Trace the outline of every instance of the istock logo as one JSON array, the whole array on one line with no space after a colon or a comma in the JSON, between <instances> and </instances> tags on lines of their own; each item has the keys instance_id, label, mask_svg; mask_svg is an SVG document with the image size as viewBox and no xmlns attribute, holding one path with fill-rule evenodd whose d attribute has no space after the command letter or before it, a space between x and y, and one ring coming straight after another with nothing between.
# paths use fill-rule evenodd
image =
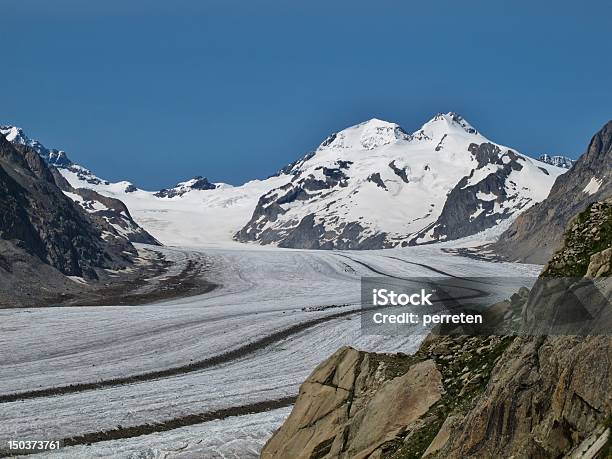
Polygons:
<instances>
[{"instance_id":1,"label":"istock logo","mask_svg":"<svg viewBox=\"0 0 612 459\"><path fill-rule=\"evenodd\" d=\"M373 298L373 305L378 306L385 306L389 305L396 306L405 306L409 305L418 306L432 305L430 298L434 293L426 293L425 289L421 289L419 293L408 294L404 293L397 294L396 292L385 289L372 289Z\"/></svg>"}]
</instances>

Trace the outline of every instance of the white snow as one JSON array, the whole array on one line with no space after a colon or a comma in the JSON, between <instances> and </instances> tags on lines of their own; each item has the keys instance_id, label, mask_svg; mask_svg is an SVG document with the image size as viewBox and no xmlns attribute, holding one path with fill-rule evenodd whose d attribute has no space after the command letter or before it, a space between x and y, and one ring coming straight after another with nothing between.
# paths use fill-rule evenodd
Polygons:
<instances>
[{"instance_id":1,"label":"white snow","mask_svg":"<svg viewBox=\"0 0 612 459\"><path fill-rule=\"evenodd\" d=\"M98 201L92 200L86 200L81 196L75 193L64 191L62 192L76 203L80 205L85 211L92 213L97 211L101 211L108 210L108 207L102 203Z\"/></svg>"},{"instance_id":2,"label":"white snow","mask_svg":"<svg viewBox=\"0 0 612 459\"><path fill-rule=\"evenodd\" d=\"M479 200L486 201L492 201L497 199L497 197L495 194L491 193L487 193L477 192L476 196Z\"/></svg>"},{"instance_id":3,"label":"white snow","mask_svg":"<svg viewBox=\"0 0 612 459\"><path fill-rule=\"evenodd\" d=\"M170 431L121 440L108 441L86 446L69 447L57 452L42 454L35 457L54 459L81 459L85 457L92 459L118 459L153 458L192 459L259 459L259 452L267 440L290 413L291 407L264 412L228 418L177 429Z\"/></svg>"},{"instance_id":4,"label":"white snow","mask_svg":"<svg viewBox=\"0 0 612 459\"><path fill-rule=\"evenodd\" d=\"M9 142L14 142L15 140L21 138L19 137L24 135L21 129L17 127L13 126L0 126L0 134L4 135Z\"/></svg>"},{"instance_id":5,"label":"white snow","mask_svg":"<svg viewBox=\"0 0 612 459\"><path fill-rule=\"evenodd\" d=\"M586 194L592 195L596 193L599 189L601 185L603 182L603 180L595 177L592 177L588 183L583 190L583 192L588 193Z\"/></svg>"},{"instance_id":6,"label":"white snow","mask_svg":"<svg viewBox=\"0 0 612 459\"><path fill-rule=\"evenodd\" d=\"M283 184L288 180L286 176L274 177L264 180L255 180L236 187L225 185L212 190L191 190L183 195L170 198L161 198L154 196L154 192L139 190L128 193L124 192L129 182L122 182L106 184L102 181L95 186L79 178L78 174L67 169L61 169L61 173L74 188L85 187L93 189L101 194L119 199L126 204L135 221L163 244L187 246L209 243L216 244L232 244L232 236L248 222L260 196L271 189Z\"/></svg>"}]
</instances>

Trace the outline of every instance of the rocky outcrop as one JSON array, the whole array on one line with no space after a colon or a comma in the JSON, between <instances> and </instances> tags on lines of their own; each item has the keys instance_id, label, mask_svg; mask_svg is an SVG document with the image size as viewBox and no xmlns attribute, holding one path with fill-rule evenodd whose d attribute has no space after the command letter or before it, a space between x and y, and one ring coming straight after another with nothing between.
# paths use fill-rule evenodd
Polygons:
<instances>
[{"instance_id":1,"label":"rocky outcrop","mask_svg":"<svg viewBox=\"0 0 612 459\"><path fill-rule=\"evenodd\" d=\"M263 448L261 457L265 459L286 458L370 458L393 457L419 457L425 451L451 411L468 403L481 391L496 360L510 342L507 338L495 337L451 338L442 337L426 341L415 355L367 353L344 347L319 366L302 385L295 407L287 420ZM478 349L473 355L466 350Z\"/></svg>"},{"instance_id":2,"label":"rocky outcrop","mask_svg":"<svg viewBox=\"0 0 612 459\"><path fill-rule=\"evenodd\" d=\"M576 161L568 157L559 155L554 155L552 156L547 154L543 154L538 157L539 161L558 167L561 167L566 169L570 169L574 165Z\"/></svg>"},{"instance_id":3,"label":"rocky outcrop","mask_svg":"<svg viewBox=\"0 0 612 459\"><path fill-rule=\"evenodd\" d=\"M560 247L564 231L571 218L583 210L592 202L604 200L612 195L612 121L609 121L592 139L586 151L568 172L558 177L553 186L547 199L521 214L510 227L491 248L496 252L511 260L542 264L548 261L553 252Z\"/></svg>"},{"instance_id":4,"label":"rocky outcrop","mask_svg":"<svg viewBox=\"0 0 612 459\"><path fill-rule=\"evenodd\" d=\"M432 360L427 360L411 365L403 375L392 378L396 371L392 365L402 365L404 359L389 357L386 361L373 354L362 353L351 348L345 347L336 352L332 357L319 366L302 386L298 400L289 418L282 428L267 444L262 453L262 458L316 458L331 457L364 458L369 457L384 445L401 435L435 404L443 396L442 376ZM410 405L409 410L403 408Z\"/></svg>"},{"instance_id":5,"label":"rocky outcrop","mask_svg":"<svg viewBox=\"0 0 612 459\"><path fill-rule=\"evenodd\" d=\"M190 180L183 182L179 183L173 188L167 189L163 189L154 194L156 196L162 198L172 198L177 196L181 196L190 191L195 190L212 190L218 188L214 183L209 182L207 178L200 176L196 176Z\"/></svg>"},{"instance_id":6,"label":"rocky outcrop","mask_svg":"<svg viewBox=\"0 0 612 459\"><path fill-rule=\"evenodd\" d=\"M612 243L612 198L602 202L592 203L572 220L565 234L563 249L554 254L541 275L549 277L580 277L585 275L589 277L606 276L610 275L609 260Z\"/></svg>"},{"instance_id":7,"label":"rocky outcrop","mask_svg":"<svg viewBox=\"0 0 612 459\"><path fill-rule=\"evenodd\" d=\"M486 389L465 414L460 415L461 421L443 435L449 440L434 456L443 458L488 457L531 457L556 458L568 453L606 422L606 417L612 414L612 400L610 396L612 385L612 372L609 365L609 357L612 353L612 340L607 336L581 338L557 336L559 337L517 338L508 349L497 366Z\"/></svg>"},{"instance_id":8,"label":"rocky outcrop","mask_svg":"<svg viewBox=\"0 0 612 459\"><path fill-rule=\"evenodd\" d=\"M85 188L79 188L75 189L68 185L69 188L65 190L67 195L84 210L89 214L90 218L96 222L103 230L103 236L105 240L112 239L124 239L131 243L140 243L154 245L161 245L157 240L135 222L130 213L126 205L121 201L117 199L102 195L93 190Z\"/></svg>"},{"instance_id":9,"label":"rocky outcrop","mask_svg":"<svg viewBox=\"0 0 612 459\"><path fill-rule=\"evenodd\" d=\"M589 260L589 264L587 268L586 277L595 277L612 276L612 248L608 248L592 255Z\"/></svg>"}]
</instances>

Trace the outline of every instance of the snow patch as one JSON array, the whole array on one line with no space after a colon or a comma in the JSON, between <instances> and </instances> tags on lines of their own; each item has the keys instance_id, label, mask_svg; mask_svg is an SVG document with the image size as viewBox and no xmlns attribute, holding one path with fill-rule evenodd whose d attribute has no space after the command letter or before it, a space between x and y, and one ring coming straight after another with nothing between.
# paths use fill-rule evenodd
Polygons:
<instances>
[{"instance_id":1,"label":"snow patch","mask_svg":"<svg viewBox=\"0 0 612 459\"><path fill-rule=\"evenodd\" d=\"M592 195L596 193L599 189L603 182L604 181L593 176L583 190L583 192L588 193L586 194Z\"/></svg>"}]
</instances>

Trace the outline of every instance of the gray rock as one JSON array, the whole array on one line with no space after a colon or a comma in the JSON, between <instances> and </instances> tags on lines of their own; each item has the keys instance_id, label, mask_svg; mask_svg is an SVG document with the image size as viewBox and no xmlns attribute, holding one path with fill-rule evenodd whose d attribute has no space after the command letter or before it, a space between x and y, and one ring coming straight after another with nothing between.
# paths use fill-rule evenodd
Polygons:
<instances>
[{"instance_id":1,"label":"gray rock","mask_svg":"<svg viewBox=\"0 0 612 459\"><path fill-rule=\"evenodd\" d=\"M539 161L558 167L569 169L574 165L576 161L568 157L559 155L553 156L547 154L539 155Z\"/></svg>"},{"instance_id":2,"label":"gray rock","mask_svg":"<svg viewBox=\"0 0 612 459\"><path fill-rule=\"evenodd\" d=\"M553 186L547 199L535 205L518 217L508 230L503 233L498 242L490 248L507 259L532 263L545 263L550 257L554 250L560 247L564 230L571 218L586 208L589 204L612 196L612 121L609 121L592 139L586 151L568 172L558 177ZM597 191L591 193L587 192L589 184Z\"/></svg>"},{"instance_id":3,"label":"gray rock","mask_svg":"<svg viewBox=\"0 0 612 459\"><path fill-rule=\"evenodd\" d=\"M395 161L390 161L389 166L394 172L397 175L406 183L410 183L405 169L403 168L399 168L395 165Z\"/></svg>"},{"instance_id":4,"label":"gray rock","mask_svg":"<svg viewBox=\"0 0 612 459\"><path fill-rule=\"evenodd\" d=\"M154 194L156 197L165 198L170 198L183 195L188 192L194 190L211 190L216 189L216 185L208 181L208 179L204 177L200 176L196 176L189 181L180 183L173 188L167 189L163 189Z\"/></svg>"},{"instance_id":5,"label":"gray rock","mask_svg":"<svg viewBox=\"0 0 612 459\"><path fill-rule=\"evenodd\" d=\"M369 181L374 183L379 187L384 189L387 190L387 188L381 178L380 173L375 173L370 175L367 179Z\"/></svg>"},{"instance_id":6,"label":"gray rock","mask_svg":"<svg viewBox=\"0 0 612 459\"><path fill-rule=\"evenodd\" d=\"M42 262L50 265L67 275L97 278L96 268L118 268L127 266L130 261L123 252L136 253L130 242L106 241L101 237L102 229L71 200L66 196L56 184L54 175L37 152L26 146L20 145L14 146L0 134L0 239L7 241L15 247L39 258Z\"/></svg>"},{"instance_id":7,"label":"gray rock","mask_svg":"<svg viewBox=\"0 0 612 459\"><path fill-rule=\"evenodd\" d=\"M410 240L411 245L417 243L428 233L432 232L430 241L451 240L472 235L492 227L509 218L526 206L531 201L525 200L514 203L511 207L505 204L516 197L509 193L515 186L509 178L512 171L519 171L523 168L521 164L522 158L510 150L504 153L495 145L488 143L484 143L479 145L471 144L469 149L477 161L477 167L471 171L470 175L461 179L449 194L440 215L435 223L425 228ZM476 183L468 185L477 170L492 164L500 166L496 171L491 173ZM493 199L482 199L478 197L482 194L495 197Z\"/></svg>"}]
</instances>

